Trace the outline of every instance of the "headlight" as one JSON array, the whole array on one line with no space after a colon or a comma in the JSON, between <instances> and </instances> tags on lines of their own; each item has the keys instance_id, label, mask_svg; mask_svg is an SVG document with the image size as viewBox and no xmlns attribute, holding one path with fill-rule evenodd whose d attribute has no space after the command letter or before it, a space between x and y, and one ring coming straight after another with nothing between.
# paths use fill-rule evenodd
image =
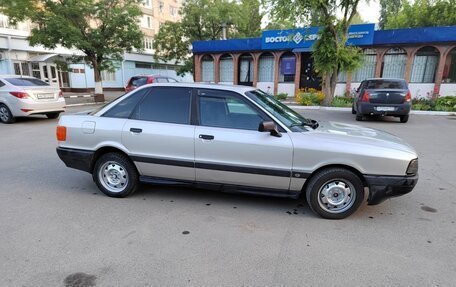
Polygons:
<instances>
[{"instance_id":1,"label":"headlight","mask_svg":"<svg viewBox=\"0 0 456 287\"><path fill-rule=\"evenodd\" d=\"M413 175L417 174L418 170L418 159L414 159L412 160L411 160L408 166L406 173L409 175Z\"/></svg>"}]
</instances>

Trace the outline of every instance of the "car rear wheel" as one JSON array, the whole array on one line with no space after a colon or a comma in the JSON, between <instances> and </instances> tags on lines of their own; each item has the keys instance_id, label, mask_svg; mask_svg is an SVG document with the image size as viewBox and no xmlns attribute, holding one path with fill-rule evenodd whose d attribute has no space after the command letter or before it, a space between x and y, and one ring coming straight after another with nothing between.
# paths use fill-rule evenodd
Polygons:
<instances>
[{"instance_id":1,"label":"car rear wheel","mask_svg":"<svg viewBox=\"0 0 456 287\"><path fill-rule=\"evenodd\" d=\"M403 115L405 116L400 116L400 122L403 123L404 123L408 122L409 116L410 115Z\"/></svg>"},{"instance_id":2,"label":"car rear wheel","mask_svg":"<svg viewBox=\"0 0 456 287\"><path fill-rule=\"evenodd\" d=\"M306 189L306 198L309 205L312 210L323 218L332 219L343 219L354 213L361 205L364 200L364 187L362 181L356 174L349 170L341 168L329 168L323 170L311 177Z\"/></svg>"},{"instance_id":3,"label":"car rear wheel","mask_svg":"<svg viewBox=\"0 0 456 287\"><path fill-rule=\"evenodd\" d=\"M60 113L61 112L56 112L54 113L50 113L46 114L47 118L52 119L57 119L59 117Z\"/></svg>"},{"instance_id":4,"label":"car rear wheel","mask_svg":"<svg viewBox=\"0 0 456 287\"><path fill-rule=\"evenodd\" d=\"M356 121L362 121L363 119L363 115L358 113L356 113Z\"/></svg>"},{"instance_id":5,"label":"car rear wheel","mask_svg":"<svg viewBox=\"0 0 456 287\"><path fill-rule=\"evenodd\" d=\"M0 104L0 120L2 123L9 124L15 122L15 119L12 114L9 108L4 104Z\"/></svg>"},{"instance_id":6,"label":"car rear wheel","mask_svg":"<svg viewBox=\"0 0 456 287\"><path fill-rule=\"evenodd\" d=\"M99 189L105 194L111 197L116 197L120 198L128 196L134 192L135 192L138 186L138 180L139 176L135 166L127 157L119 153L108 153L103 155L96 161L92 176Z\"/></svg>"},{"instance_id":7,"label":"car rear wheel","mask_svg":"<svg viewBox=\"0 0 456 287\"><path fill-rule=\"evenodd\" d=\"M352 104L352 114L356 114L355 107L354 109L354 104Z\"/></svg>"}]
</instances>

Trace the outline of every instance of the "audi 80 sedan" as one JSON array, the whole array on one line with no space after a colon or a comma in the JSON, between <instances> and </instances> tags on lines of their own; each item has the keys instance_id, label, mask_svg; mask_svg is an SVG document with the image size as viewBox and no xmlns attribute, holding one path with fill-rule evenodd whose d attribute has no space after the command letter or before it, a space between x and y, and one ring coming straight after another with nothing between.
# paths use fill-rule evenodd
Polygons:
<instances>
[{"instance_id":1,"label":"audi 80 sedan","mask_svg":"<svg viewBox=\"0 0 456 287\"><path fill-rule=\"evenodd\" d=\"M387 198L406 194L414 188L418 179L418 163L417 154L411 146L396 136L380 131L349 124L330 122L319 122L302 116L262 91L251 87L202 84L169 84L145 85L90 113L61 116L56 132L58 141L57 153L66 166L91 173L94 181L101 191L110 197L125 197L137 190L139 182L161 184L187 184L194 187L224 191L295 198L304 194L311 209L324 218L341 219L353 214L366 199L369 205L375 205Z\"/></svg>"}]
</instances>

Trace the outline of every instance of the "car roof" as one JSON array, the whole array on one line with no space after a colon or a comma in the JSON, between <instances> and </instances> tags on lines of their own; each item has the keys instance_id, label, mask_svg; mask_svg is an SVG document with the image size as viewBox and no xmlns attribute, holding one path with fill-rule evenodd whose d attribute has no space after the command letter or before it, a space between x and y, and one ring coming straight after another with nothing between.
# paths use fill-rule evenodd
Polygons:
<instances>
[{"instance_id":1,"label":"car roof","mask_svg":"<svg viewBox=\"0 0 456 287\"><path fill-rule=\"evenodd\" d=\"M151 83L153 84L148 84L140 87L142 88L151 86L155 87L159 86L170 87L184 87L193 88L210 89L214 89L232 91L243 93L250 91L256 90L256 87L237 85L220 84L210 83Z\"/></svg>"},{"instance_id":2,"label":"car roof","mask_svg":"<svg viewBox=\"0 0 456 287\"><path fill-rule=\"evenodd\" d=\"M367 78L369 79L365 79L365 81L370 81L381 80L386 81L384 80L395 81L405 81L404 79L400 78Z\"/></svg>"},{"instance_id":3,"label":"car roof","mask_svg":"<svg viewBox=\"0 0 456 287\"><path fill-rule=\"evenodd\" d=\"M135 75L130 78L139 77L159 77L174 78L172 77L167 75L155 74L137 74L139 75Z\"/></svg>"},{"instance_id":4,"label":"car roof","mask_svg":"<svg viewBox=\"0 0 456 287\"><path fill-rule=\"evenodd\" d=\"M30 76L14 75L0 75L0 79L11 78L28 78L26 79L35 78L31 76Z\"/></svg>"}]
</instances>

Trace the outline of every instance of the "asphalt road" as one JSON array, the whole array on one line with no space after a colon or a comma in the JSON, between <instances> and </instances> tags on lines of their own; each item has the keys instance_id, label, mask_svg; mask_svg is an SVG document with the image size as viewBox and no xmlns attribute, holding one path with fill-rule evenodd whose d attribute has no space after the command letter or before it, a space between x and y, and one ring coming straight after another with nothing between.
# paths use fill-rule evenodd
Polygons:
<instances>
[{"instance_id":1,"label":"asphalt road","mask_svg":"<svg viewBox=\"0 0 456 287\"><path fill-rule=\"evenodd\" d=\"M54 132L57 121L38 118L21 120L13 125L0 125L0 286L366 286L456 286L456 117L414 115L406 125L395 122L368 121L361 124L400 135L416 148L420 156L420 180L414 191L406 196L389 200L377 206L364 206L355 215L340 221L324 220L311 213L304 199L294 200L228 194L208 191L154 186L145 186L127 199L114 199L101 195L89 174L68 168L57 158ZM306 115L313 118L354 123L354 117L349 112L305 111ZM85 108L79 107L68 110L74 112Z\"/></svg>"}]
</instances>

